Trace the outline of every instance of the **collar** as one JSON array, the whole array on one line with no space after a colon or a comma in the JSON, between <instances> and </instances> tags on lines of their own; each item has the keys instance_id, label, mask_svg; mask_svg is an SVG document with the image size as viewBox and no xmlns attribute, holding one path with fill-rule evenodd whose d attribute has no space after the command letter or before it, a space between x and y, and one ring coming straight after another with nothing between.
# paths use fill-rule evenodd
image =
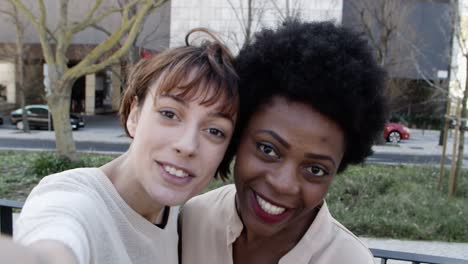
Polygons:
<instances>
[{"instance_id":1,"label":"collar","mask_svg":"<svg viewBox=\"0 0 468 264\"><path fill-rule=\"evenodd\" d=\"M284 256L280 259L279 264L300 263L309 263L314 256L319 254L324 251L326 247L330 244L333 237L333 219L328 209L326 202L324 202L316 217L311 225L304 235L295 247Z\"/></svg>"},{"instance_id":2,"label":"collar","mask_svg":"<svg viewBox=\"0 0 468 264\"><path fill-rule=\"evenodd\" d=\"M242 222L237 212L235 197L236 197L236 190L234 184L233 184L229 193L228 201L227 216L228 216L226 228L226 239L227 246L231 246L240 235L244 227Z\"/></svg>"},{"instance_id":3,"label":"collar","mask_svg":"<svg viewBox=\"0 0 468 264\"><path fill-rule=\"evenodd\" d=\"M295 247L280 259L279 264L300 263L308 263L314 256L319 254L326 248L333 238L333 219L328 209L326 202L324 201L316 217L311 225ZM243 229L243 224L237 212L235 199L236 193L234 185L232 185L229 193L228 202L227 214L226 237L226 244L230 249L235 241L240 235Z\"/></svg>"}]
</instances>

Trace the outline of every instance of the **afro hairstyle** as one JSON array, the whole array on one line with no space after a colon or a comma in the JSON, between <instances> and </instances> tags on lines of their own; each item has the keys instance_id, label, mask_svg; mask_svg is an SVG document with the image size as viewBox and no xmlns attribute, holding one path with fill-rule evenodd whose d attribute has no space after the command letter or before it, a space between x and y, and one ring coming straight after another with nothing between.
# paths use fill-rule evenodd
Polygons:
<instances>
[{"instance_id":1,"label":"afro hairstyle","mask_svg":"<svg viewBox=\"0 0 468 264\"><path fill-rule=\"evenodd\" d=\"M361 35L341 26L337 26L330 22L303 22L296 20L289 20L275 30L265 29L256 34L254 41L241 49L236 60L236 67L240 80L239 84L240 104L239 115L233 140L227 154L233 157L239 144L243 131L248 125L250 118L263 107L267 107L274 97L283 97L290 101L303 103L312 107L338 124L343 131L345 139L345 153L338 169L338 173L343 171L349 164L356 164L361 162L372 153L372 146L376 138L380 136L387 116L387 103L384 93L384 84L385 72L376 62L366 41Z\"/></svg>"}]
</instances>

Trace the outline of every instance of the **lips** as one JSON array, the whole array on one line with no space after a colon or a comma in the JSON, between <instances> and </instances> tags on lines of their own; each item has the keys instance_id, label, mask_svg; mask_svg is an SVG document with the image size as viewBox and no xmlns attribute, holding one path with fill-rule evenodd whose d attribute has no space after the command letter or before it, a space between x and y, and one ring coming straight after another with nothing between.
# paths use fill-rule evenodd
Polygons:
<instances>
[{"instance_id":1,"label":"lips","mask_svg":"<svg viewBox=\"0 0 468 264\"><path fill-rule=\"evenodd\" d=\"M288 217L291 212L291 210L283 206L273 202L262 196L252 191L252 197L251 201L253 209L255 213L259 218L265 222L270 223L274 223L279 222L283 220Z\"/></svg>"},{"instance_id":2,"label":"lips","mask_svg":"<svg viewBox=\"0 0 468 264\"><path fill-rule=\"evenodd\" d=\"M181 178L190 176L189 175L189 173L184 170L175 168L175 167L168 165L163 165L164 170L170 174L172 175Z\"/></svg>"},{"instance_id":3,"label":"lips","mask_svg":"<svg viewBox=\"0 0 468 264\"><path fill-rule=\"evenodd\" d=\"M193 173L186 169L169 163L163 162L158 162L156 161L161 170L161 174L163 179L167 182L176 185L182 186L187 184L195 177Z\"/></svg>"}]
</instances>

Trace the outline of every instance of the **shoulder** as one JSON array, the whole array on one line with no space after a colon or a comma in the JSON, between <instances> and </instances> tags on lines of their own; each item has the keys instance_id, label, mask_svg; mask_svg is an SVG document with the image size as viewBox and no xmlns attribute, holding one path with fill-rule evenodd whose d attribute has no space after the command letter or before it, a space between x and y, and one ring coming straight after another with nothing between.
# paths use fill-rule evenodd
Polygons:
<instances>
[{"instance_id":1,"label":"shoulder","mask_svg":"<svg viewBox=\"0 0 468 264\"><path fill-rule=\"evenodd\" d=\"M14 228L14 239L22 244L30 245L38 241L55 241L68 247L82 263L87 263L90 256L89 236L98 224L94 221L99 214L103 213L99 206L100 203L96 188L92 188L98 183L97 177L101 177L99 169L87 168L85 169L75 169L51 175L44 178L39 183L31 192L27 199Z\"/></svg>"},{"instance_id":2,"label":"shoulder","mask_svg":"<svg viewBox=\"0 0 468 264\"><path fill-rule=\"evenodd\" d=\"M104 177L100 174L100 170L96 168L80 168L66 171L48 176L42 179L38 185L33 189L28 197L22 210L20 218L31 216L36 216L46 212L53 212L57 214L64 213L74 217L82 216L88 212L94 212L100 198L99 192L97 186L99 182L99 177Z\"/></svg>"},{"instance_id":3,"label":"shoulder","mask_svg":"<svg viewBox=\"0 0 468 264\"><path fill-rule=\"evenodd\" d=\"M191 199L184 205L182 210L186 210L191 209L195 210L200 209L206 209L215 208L219 206L223 206L226 202L230 202L234 198L236 191L234 184L229 184L203 194L196 196Z\"/></svg>"},{"instance_id":4,"label":"shoulder","mask_svg":"<svg viewBox=\"0 0 468 264\"><path fill-rule=\"evenodd\" d=\"M235 210L235 203L234 203L236 191L234 184L230 184L192 198L187 203L182 206L181 213L181 217L184 225L191 224L199 225L200 219L206 219L206 222L213 222L217 219L229 217L232 213L233 207Z\"/></svg>"},{"instance_id":5,"label":"shoulder","mask_svg":"<svg viewBox=\"0 0 468 264\"><path fill-rule=\"evenodd\" d=\"M88 186L98 179L96 178L104 175L100 169L96 168L78 168L74 169L68 170L47 176L45 177L39 182L38 187L41 187L49 185L58 185L62 184L65 185L70 184L68 185L83 186Z\"/></svg>"},{"instance_id":6,"label":"shoulder","mask_svg":"<svg viewBox=\"0 0 468 264\"><path fill-rule=\"evenodd\" d=\"M343 254L337 254L341 260L336 263L341 263L341 261L348 263L373 263L373 256L366 244L363 242L349 230L335 219L331 215L332 227L335 234L334 242L335 246L334 248Z\"/></svg>"}]
</instances>

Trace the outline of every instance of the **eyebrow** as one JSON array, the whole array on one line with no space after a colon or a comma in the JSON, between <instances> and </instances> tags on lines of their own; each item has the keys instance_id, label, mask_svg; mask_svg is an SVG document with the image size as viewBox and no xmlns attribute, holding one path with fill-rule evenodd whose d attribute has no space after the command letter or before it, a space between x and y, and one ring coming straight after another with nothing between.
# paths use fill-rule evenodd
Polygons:
<instances>
[{"instance_id":1,"label":"eyebrow","mask_svg":"<svg viewBox=\"0 0 468 264\"><path fill-rule=\"evenodd\" d=\"M270 135L274 138L281 144L288 149L290 148L290 144L279 135L273 131L271 130L265 129L261 129L263 130L259 130L259 132L264 133L266 133Z\"/></svg>"},{"instance_id":2,"label":"eyebrow","mask_svg":"<svg viewBox=\"0 0 468 264\"><path fill-rule=\"evenodd\" d=\"M162 97L163 97L172 99L183 105L187 107L188 105L188 103L186 101L179 97L175 95L171 94L163 94L159 96Z\"/></svg>"},{"instance_id":3,"label":"eyebrow","mask_svg":"<svg viewBox=\"0 0 468 264\"><path fill-rule=\"evenodd\" d=\"M235 123L232 116L224 112L211 112L210 111L209 116L217 117L229 120L234 126Z\"/></svg>"},{"instance_id":4,"label":"eyebrow","mask_svg":"<svg viewBox=\"0 0 468 264\"><path fill-rule=\"evenodd\" d=\"M305 153L305 155L303 155L307 158L316 159L327 160L333 163L333 164L336 168L336 164L335 162L330 156L317 154L311 153Z\"/></svg>"}]
</instances>

